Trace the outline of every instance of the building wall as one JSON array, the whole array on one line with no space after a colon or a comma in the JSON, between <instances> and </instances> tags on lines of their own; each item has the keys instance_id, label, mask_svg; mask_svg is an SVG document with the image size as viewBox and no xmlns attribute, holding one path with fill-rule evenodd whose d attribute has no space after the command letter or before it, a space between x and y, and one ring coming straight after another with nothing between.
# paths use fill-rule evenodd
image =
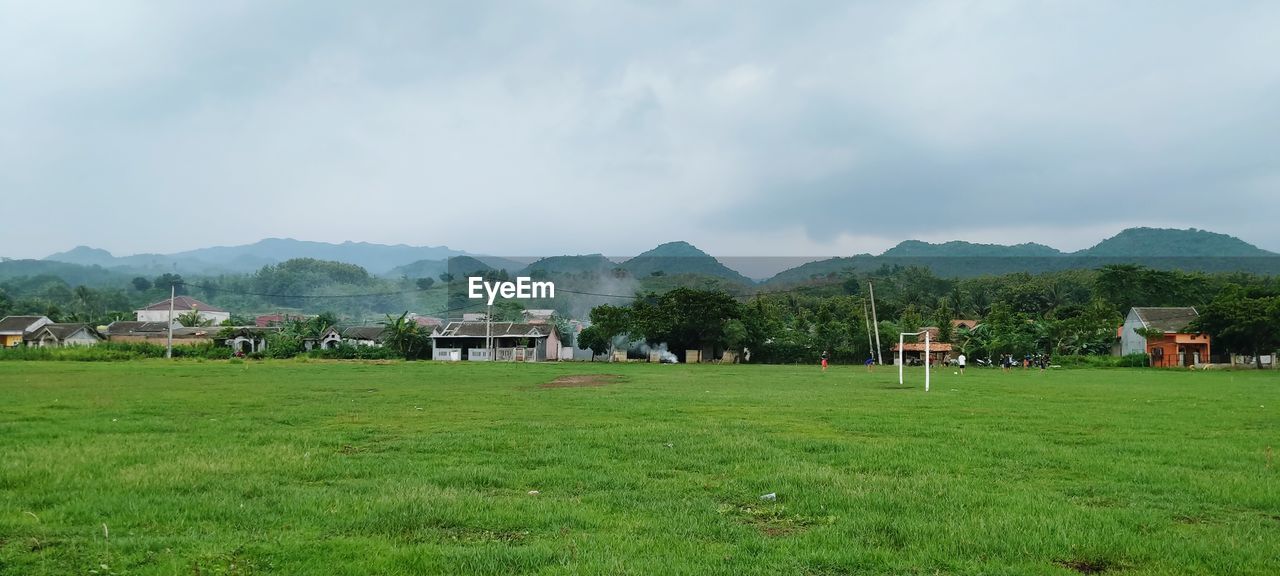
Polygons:
<instances>
[{"instance_id":1,"label":"building wall","mask_svg":"<svg viewBox=\"0 0 1280 576\"><path fill-rule=\"evenodd\" d=\"M167 338L166 334L161 333L157 336L131 335L112 335L107 338L112 342L145 342L155 344L162 346L166 345ZM176 346L185 346L212 343L213 341L211 337L199 338L183 338L175 337L172 342Z\"/></svg>"},{"instance_id":2,"label":"building wall","mask_svg":"<svg viewBox=\"0 0 1280 576\"><path fill-rule=\"evenodd\" d=\"M136 320L147 322L167 322L169 319L169 311L167 310L140 310L136 311ZM201 311L199 314L202 320L211 320L214 325L218 325L225 321L230 319L230 312L213 312ZM173 315L175 322L179 315L190 312L190 310L185 310L175 309Z\"/></svg>"},{"instance_id":3,"label":"building wall","mask_svg":"<svg viewBox=\"0 0 1280 576\"><path fill-rule=\"evenodd\" d=\"M1194 365L1196 359L1194 354L1199 353L1199 362L1204 363L1209 362L1211 350L1208 338L1200 335L1182 334L1168 334L1161 338L1154 338L1149 341L1146 350L1151 360L1151 365L1158 367L1174 367ZM1179 358L1180 349L1185 356ZM1163 353L1157 354L1156 349L1160 349Z\"/></svg>"},{"instance_id":4,"label":"building wall","mask_svg":"<svg viewBox=\"0 0 1280 576\"><path fill-rule=\"evenodd\" d=\"M1126 317L1121 334L1121 342L1120 351L1121 355L1148 353L1148 346L1145 338L1135 331L1143 326L1143 325L1136 312L1131 309Z\"/></svg>"},{"instance_id":5,"label":"building wall","mask_svg":"<svg viewBox=\"0 0 1280 576\"><path fill-rule=\"evenodd\" d=\"M0 346L5 347L5 348L19 346L23 341L23 335L5 335L0 337Z\"/></svg>"},{"instance_id":6,"label":"building wall","mask_svg":"<svg viewBox=\"0 0 1280 576\"><path fill-rule=\"evenodd\" d=\"M81 331L74 334L63 342L63 346L90 346L97 345L100 341L99 339L83 331Z\"/></svg>"}]
</instances>

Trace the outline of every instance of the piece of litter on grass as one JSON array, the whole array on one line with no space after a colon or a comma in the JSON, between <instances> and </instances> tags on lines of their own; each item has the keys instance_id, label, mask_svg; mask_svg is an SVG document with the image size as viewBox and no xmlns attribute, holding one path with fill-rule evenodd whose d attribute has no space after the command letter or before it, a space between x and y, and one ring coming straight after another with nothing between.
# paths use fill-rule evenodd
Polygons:
<instances>
[{"instance_id":1,"label":"piece of litter on grass","mask_svg":"<svg viewBox=\"0 0 1280 576\"><path fill-rule=\"evenodd\" d=\"M539 495L541 493L537 490L530 490L528 493L528 495L535 496Z\"/></svg>"},{"instance_id":2,"label":"piece of litter on grass","mask_svg":"<svg viewBox=\"0 0 1280 576\"><path fill-rule=\"evenodd\" d=\"M776 493L769 493L761 496L759 499L767 501L774 501L778 498Z\"/></svg>"},{"instance_id":3,"label":"piece of litter on grass","mask_svg":"<svg viewBox=\"0 0 1280 576\"><path fill-rule=\"evenodd\" d=\"M665 447L669 448L673 448L674 447L673 443L667 443L666 442Z\"/></svg>"},{"instance_id":4,"label":"piece of litter on grass","mask_svg":"<svg viewBox=\"0 0 1280 576\"><path fill-rule=\"evenodd\" d=\"M114 418L113 417L112 422L118 422L118 419Z\"/></svg>"}]
</instances>

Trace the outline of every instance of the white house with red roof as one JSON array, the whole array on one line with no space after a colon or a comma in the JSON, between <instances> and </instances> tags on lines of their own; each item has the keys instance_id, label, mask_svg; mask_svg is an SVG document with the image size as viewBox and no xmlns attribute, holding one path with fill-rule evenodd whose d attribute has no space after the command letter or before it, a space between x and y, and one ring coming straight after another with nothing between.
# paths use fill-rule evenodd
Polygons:
<instances>
[{"instance_id":1,"label":"white house with red roof","mask_svg":"<svg viewBox=\"0 0 1280 576\"><path fill-rule=\"evenodd\" d=\"M188 296L184 295L173 298L173 317L176 321L178 316L195 311L203 321L209 322L215 326L230 319L230 312ZM137 322L169 322L170 299L166 299L135 311Z\"/></svg>"}]
</instances>

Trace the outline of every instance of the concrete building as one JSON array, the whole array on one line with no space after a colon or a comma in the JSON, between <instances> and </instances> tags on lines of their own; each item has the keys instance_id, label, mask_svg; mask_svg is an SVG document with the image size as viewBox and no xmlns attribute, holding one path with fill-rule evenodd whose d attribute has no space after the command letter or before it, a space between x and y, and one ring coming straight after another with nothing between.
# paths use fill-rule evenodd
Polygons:
<instances>
[{"instance_id":1,"label":"concrete building","mask_svg":"<svg viewBox=\"0 0 1280 576\"><path fill-rule=\"evenodd\" d=\"M206 322L211 326L217 326L230 319L230 312L185 295L174 297L173 302L173 318L192 312L197 312L202 321ZM169 321L170 300L166 299L135 311L137 322L165 322Z\"/></svg>"},{"instance_id":2,"label":"concrete building","mask_svg":"<svg viewBox=\"0 0 1280 576\"><path fill-rule=\"evenodd\" d=\"M559 359L561 351L559 336L552 325L506 322L451 322L433 332L434 359L445 361L471 360L478 361L538 361ZM486 348L486 338L492 342L492 349Z\"/></svg>"}]
</instances>

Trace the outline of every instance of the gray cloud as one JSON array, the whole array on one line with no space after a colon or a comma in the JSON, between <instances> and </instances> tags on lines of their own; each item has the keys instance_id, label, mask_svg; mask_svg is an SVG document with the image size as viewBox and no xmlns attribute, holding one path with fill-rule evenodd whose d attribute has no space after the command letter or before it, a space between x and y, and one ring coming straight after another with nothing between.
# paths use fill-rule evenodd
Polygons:
<instances>
[{"instance_id":1,"label":"gray cloud","mask_svg":"<svg viewBox=\"0 0 1280 576\"><path fill-rule=\"evenodd\" d=\"M840 254L881 249L905 237L1046 243L1071 250L1130 224L1193 226L1232 233L1270 249L1280 249L1273 198L1280 179L1274 151L1280 148L1279 6L1273 3L1061 2L703 3L379 3L371 8L339 3L0 3L0 112L0 179L5 213L25 215L0 231L5 256L38 256L84 243L126 253L248 242L267 236L435 244L496 253L635 253L665 240L686 239L717 254Z\"/></svg>"}]
</instances>

